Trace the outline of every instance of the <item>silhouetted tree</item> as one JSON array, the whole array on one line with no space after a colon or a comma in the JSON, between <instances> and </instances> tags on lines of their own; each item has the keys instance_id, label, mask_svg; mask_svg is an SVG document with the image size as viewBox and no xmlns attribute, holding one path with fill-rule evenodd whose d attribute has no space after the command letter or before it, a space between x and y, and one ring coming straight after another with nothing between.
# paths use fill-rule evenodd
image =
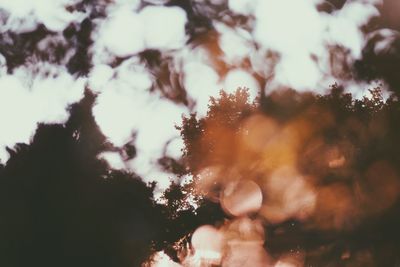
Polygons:
<instances>
[{"instance_id":1,"label":"silhouetted tree","mask_svg":"<svg viewBox=\"0 0 400 267\"><path fill-rule=\"evenodd\" d=\"M235 147L235 136L240 134L240 124L253 114L262 114L275 120L282 126L300 117L304 118L307 126L321 128L301 145L297 167L303 174L318 177L317 184L322 188L333 185L343 185L352 188L362 187L368 195L373 198L372 202L365 202L361 208L369 211L369 215L359 218L355 217L347 219L352 221L352 227L343 226L338 229L321 228L312 226L308 223L292 219L276 224L265 224L267 239L266 247L272 256L279 256L299 249L305 251L305 266L395 266L399 263L400 233L397 226L400 222L400 203L397 196L392 204L381 210L383 204L379 204L378 196L385 198L381 193L391 187L398 187L400 167L400 127L398 122L400 118L400 104L395 95L384 101L379 87L370 91L372 97L355 100L341 86L333 85L329 94L323 96L309 93L300 93L290 90L276 92L258 99L252 104L248 102L248 96L245 90L240 89L234 94L221 93L219 99L211 99L206 117L198 119L195 113L185 118L180 129L185 145L183 156L190 174L194 174L193 187L199 182L197 175L202 168L216 164L239 168L237 161L246 160L237 155L242 152ZM326 145L337 145L342 147L347 161L344 168L331 168L321 165L316 159L323 157L323 150L309 150L320 137ZM197 217L196 221L200 222L203 215L213 220L203 221L204 224L218 224L230 217L217 208L207 214L191 213L189 217ZM179 204L173 201L186 197L175 184L166 195L173 199L167 201L174 210L179 210ZM371 175L367 175L376 162L384 162L390 165L396 174L394 178L388 182L384 176L390 175L381 163ZM200 197L198 211L211 204L216 208L216 203ZM180 227L189 227L184 233L194 231L196 224L181 224ZM352 257L342 258L344 251L349 251ZM251 170L244 167L243 172L247 171L246 175L251 175ZM351 189L356 198L358 189ZM177 220L181 219L178 211Z\"/></svg>"},{"instance_id":2,"label":"silhouetted tree","mask_svg":"<svg viewBox=\"0 0 400 267\"><path fill-rule=\"evenodd\" d=\"M97 158L99 153L112 148L100 132L91 113L91 109L96 97L88 91L81 102L71 106L69 119L65 124L39 125L37 130L30 144L18 144L12 149L8 149L10 157L5 166L0 169L0 265L12 267L29 266L138 266L152 254L164 230L166 217L162 207L154 202L153 195L154 186L147 185L135 174L122 171L114 171L104 161Z\"/></svg>"},{"instance_id":3,"label":"silhouetted tree","mask_svg":"<svg viewBox=\"0 0 400 267\"><path fill-rule=\"evenodd\" d=\"M324 168L313 161L318 150L308 150L311 140L303 144L302 156L297 164L302 173L317 177L320 187L335 184L359 184L373 195L380 196L384 182L356 174L366 172L374 162L385 161L399 173L400 127L397 122L400 118L400 104L395 96L384 101L378 88L371 91L372 97L356 101L339 86L335 85L327 96L320 96L289 91L276 93L256 99L255 103L249 103L247 91L241 88L234 94L221 93L220 97L211 99L207 117L198 119L195 114L183 119L183 125L179 126L185 145L183 161L185 173L195 175L192 181L183 185L174 182L165 192L163 197L165 204L157 204L152 197L155 184L146 184L134 173L112 170L105 161L98 159L99 153L115 149L100 132L90 112L96 97L88 91L80 102L71 106L69 120L64 124L40 125L29 144L20 144L8 149L11 158L0 169L0 210L2 215L0 222L0 265L5 266L138 266L157 251L164 251L177 261L179 248L190 241L190 236L197 227L206 224L222 225L230 216L222 210L220 204L197 191L196 187L201 178L197 174L202 168L215 164L232 164L237 161L240 151L234 145L235 136L240 134L243 121L255 114L263 114L272 118L282 125L303 114L312 126L325 122L327 110L336 122L319 133L328 144L345 144L353 148L343 153L352 153L348 167L342 170ZM398 254L400 233L397 229L400 206L397 199L394 204L357 222L353 228L333 229L310 228L307 223L291 219L277 224L265 224L268 241L265 245L271 255L280 255L299 247L306 252L306 264L316 266L353 266L361 263L365 266L394 266L399 261ZM355 256L342 261L341 254L348 249ZM217 150L223 145L230 145L229 153L222 153ZM379 209L381 204L372 204L369 209ZM227 139L229 143L220 142L222 138ZM379 183L370 184L370 179ZM217 192L222 188L213 188Z\"/></svg>"}]
</instances>

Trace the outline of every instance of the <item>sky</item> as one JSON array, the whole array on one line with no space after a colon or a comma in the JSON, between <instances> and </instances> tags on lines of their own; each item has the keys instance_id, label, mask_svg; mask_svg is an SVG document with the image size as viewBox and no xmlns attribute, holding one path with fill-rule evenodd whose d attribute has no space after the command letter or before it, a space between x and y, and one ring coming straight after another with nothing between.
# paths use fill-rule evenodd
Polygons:
<instances>
[{"instance_id":1,"label":"sky","mask_svg":"<svg viewBox=\"0 0 400 267\"><path fill-rule=\"evenodd\" d=\"M209 97L218 95L221 89L231 93L239 87L248 87L252 99L262 91L267 92L287 88L324 94L333 83L342 84L357 97L367 95L369 89L379 84L390 91L390 84L384 79L362 79L353 72L353 65L363 59L363 52L372 39L377 41L372 48L376 54L388 52L398 36L395 17L391 19L388 27L368 28L384 11L381 0L337 1L303 0L196 0L190 1L138 0L90 1L68 0L38 0L34 1L12 0L0 0L1 37L0 42L0 122L2 128L0 138L0 158L3 163L9 158L5 148L20 142L29 142L39 123L64 123L68 117L67 106L82 99L86 87L98 94L93 113L102 132L117 148L132 142L137 148L137 157L128 160L120 152L106 152L98 156L105 158L114 168L133 170L147 181L157 180L161 189L167 187L174 174L163 171L157 162L163 155L179 160L183 143L175 126L180 124L182 117L196 111L200 117L206 114Z\"/></svg>"}]
</instances>

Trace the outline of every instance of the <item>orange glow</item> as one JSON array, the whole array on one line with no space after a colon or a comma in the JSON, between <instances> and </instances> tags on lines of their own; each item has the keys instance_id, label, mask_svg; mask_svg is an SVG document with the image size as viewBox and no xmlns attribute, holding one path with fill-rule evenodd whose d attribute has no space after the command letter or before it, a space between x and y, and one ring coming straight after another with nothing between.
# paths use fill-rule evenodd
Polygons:
<instances>
[{"instance_id":1,"label":"orange glow","mask_svg":"<svg viewBox=\"0 0 400 267\"><path fill-rule=\"evenodd\" d=\"M264 232L264 228L260 220L252 220L243 216L242 218L236 219L231 222L224 227L224 232L226 243L222 266L230 267L233 266L269 266L270 258L263 247L265 234Z\"/></svg>"},{"instance_id":2,"label":"orange glow","mask_svg":"<svg viewBox=\"0 0 400 267\"><path fill-rule=\"evenodd\" d=\"M223 237L219 231L217 229L210 225L203 225L198 228L193 234L191 241L191 243L196 253L200 252L205 255L208 254L206 253L213 254L220 253L222 248L222 243ZM214 240L211 243L210 240Z\"/></svg>"},{"instance_id":3,"label":"orange glow","mask_svg":"<svg viewBox=\"0 0 400 267\"><path fill-rule=\"evenodd\" d=\"M315 189L293 168L287 167L283 167L274 172L271 176L267 178L264 189L266 191L267 199L260 213L269 221L273 223L278 223L291 218L295 218L301 220L303 220L310 216L313 212L315 207L316 197Z\"/></svg>"},{"instance_id":4,"label":"orange glow","mask_svg":"<svg viewBox=\"0 0 400 267\"><path fill-rule=\"evenodd\" d=\"M262 152L274 136L279 131L279 127L277 123L272 119L260 114L252 116L246 120L243 124L243 128L242 133L241 140L245 146L249 148L253 151Z\"/></svg>"},{"instance_id":5,"label":"orange glow","mask_svg":"<svg viewBox=\"0 0 400 267\"><path fill-rule=\"evenodd\" d=\"M392 166L386 162L381 161L373 164L369 167L365 175L364 185L364 189L361 197L361 201L364 206L368 207L369 212L378 213L384 210L389 208L398 198L400 193L400 182L397 174L394 170Z\"/></svg>"},{"instance_id":6,"label":"orange glow","mask_svg":"<svg viewBox=\"0 0 400 267\"><path fill-rule=\"evenodd\" d=\"M217 264L220 264L222 255L223 243L223 237L222 233L211 225L203 225L198 228L193 234L191 241L194 250L194 254L189 254L184 260L184 266L208 266Z\"/></svg>"},{"instance_id":7,"label":"orange glow","mask_svg":"<svg viewBox=\"0 0 400 267\"><path fill-rule=\"evenodd\" d=\"M263 198L261 190L259 186L255 182L251 181L240 181L238 182L233 182L227 185L222 193L221 204L224 210L228 213L235 216L241 216L250 213L256 212L261 208Z\"/></svg>"},{"instance_id":8,"label":"orange glow","mask_svg":"<svg viewBox=\"0 0 400 267\"><path fill-rule=\"evenodd\" d=\"M317 204L316 211L315 215L318 226L324 229L338 229L349 228L353 226L356 222L359 212L355 203L355 200L349 188L342 184L337 183L333 185L319 188Z\"/></svg>"},{"instance_id":9,"label":"orange glow","mask_svg":"<svg viewBox=\"0 0 400 267\"><path fill-rule=\"evenodd\" d=\"M201 151L205 151L201 169L197 174L196 189L214 202L219 202L223 210L230 218L223 222L219 229L209 226L200 227L193 235L192 242L195 252L191 257L192 260L196 258L206 259L222 266L253 266L298 267L304 266L305 254L300 253L296 256L269 255L265 248L269 241L265 236L264 228L269 225L283 223L294 219L308 229L320 231L336 231L351 230L368 217L379 214L393 205L400 196L400 184L399 177L394 168L387 162L368 163L361 171L353 166L357 163L357 146L345 135L340 132L343 127L353 130L358 141L367 143L369 136L362 131L366 129L359 120L349 119L339 125L330 113L319 107L311 107L290 119L280 121L258 113L246 117L235 127L224 127L213 121L207 124L201 142ZM353 252L345 252L338 259L349 261L353 260ZM213 149L206 151L207 145ZM327 137L326 132L333 133Z\"/></svg>"}]
</instances>

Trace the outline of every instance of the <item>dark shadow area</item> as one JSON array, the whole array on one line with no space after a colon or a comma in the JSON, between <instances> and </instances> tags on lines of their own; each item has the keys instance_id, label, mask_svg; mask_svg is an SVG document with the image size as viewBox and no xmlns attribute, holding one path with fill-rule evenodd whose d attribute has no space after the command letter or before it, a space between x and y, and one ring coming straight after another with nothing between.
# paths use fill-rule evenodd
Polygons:
<instances>
[{"instance_id":1,"label":"dark shadow area","mask_svg":"<svg viewBox=\"0 0 400 267\"><path fill-rule=\"evenodd\" d=\"M79 103L71 106L70 110L71 116L65 124L39 125L37 130L30 144L18 144L9 150L10 158L0 171L0 266L16 267L29 266L48 267L61 266L107 266L111 267L126 266L138 266L151 255L161 237L166 224L166 215L161 206L156 204L153 199L153 187L142 182L140 178L133 173L112 171L105 162L96 158L100 152L111 148L95 123L91 109L96 97L87 91L84 99Z\"/></svg>"},{"instance_id":2,"label":"dark shadow area","mask_svg":"<svg viewBox=\"0 0 400 267\"><path fill-rule=\"evenodd\" d=\"M221 195L233 172L240 179L255 181L263 189L274 170L293 163L306 181L314 186L316 201L314 212L307 219L290 216L277 219L273 216L258 214L258 218L262 218L266 232L264 245L268 253L276 260L285 255L302 255L305 266L397 266L400 262L400 232L398 228L400 221L400 138L400 103L395 95L384 102L379 88L371 90L372 97L355 101L350 94L344 93L344 88L334 84L329 94L322 96L290 90L276 92L250 103L245 90L239 90L234 94L221 93L219 98L211 100L206 118L198 118L194 115L184 118L180 131L185 143L183 160L192 174L197 175L208 166L219 166L221 173L211 177L204 195L208 199L212 200ZM229 224L229 220L236 220L231 216L214 216L216 228ZM267 188L264 192L264 206L276 200L274 192ZM257 147L242 148L252 137L259 142ZM288 160L286 150L298 154L294 163ZM284 129L273 135L268 127ZM202 186L201 174L199 180L193 183L194 187ZM296 143L294 150L288 149L287 143ZM260 123L252 125L247 122L258 118ZM243 131L247 134L245 140L241 139ZM175 207L175 203L169 203L168 207ZM177 196L182 191L175 189ZM218 207L218 200L213 204Z\"/></svg>"},{"instance_id":3,"label":"dark shadow area","mask_svg":"<svg viewBox=\"0 0 400 267\"><path fill-rule=\"evenodd\" d=\"M389 86L389 90L393 91L398 95L400 91L400 79L398 74L400 67L400 18L399 14L400 6L400 2L396 0L384 0L381 4L377 5L379 16L372 19L368 25L364 30L369 34L363 49L361 59L357 60L354 65L355 75L358 79L369 81L380 79L386 82Z\"/></svg>"}]
</instances>

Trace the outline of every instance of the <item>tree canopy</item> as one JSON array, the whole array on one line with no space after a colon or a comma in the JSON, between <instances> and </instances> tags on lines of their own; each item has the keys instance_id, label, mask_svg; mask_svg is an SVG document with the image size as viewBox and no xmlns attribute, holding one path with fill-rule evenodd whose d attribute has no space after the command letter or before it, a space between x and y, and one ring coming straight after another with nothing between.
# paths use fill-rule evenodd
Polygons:
<instances>
[{"instance_id":1,"label":"tree canopy","mask_svg":"<svg viewBox=\"0 0 400 267\"><path fill-rule=\"evenodd\" d=\"M370 90L371 96L357 101L341 87L335 84L328 95L317 95L289 90L261 97L249 104L246 89L239 89L232 95L222 91L218 99L211 98L207 117L197 119L194 114L184 119L179 129L185 142L184 160L190 173L195 177L192 184L196 188L195 192L213 203L219 203L225 214L224 219L213 223L218 229L241 220L242 216L224 199L227 188L239 182L244 187L243 181L253 181L261 188L263 199L261 206L246 215L253 220L260 219L265 230L264 245L273 262L286 255L297 258L297 264L309 266L394 266L398 263L399 233L396 226L400 221L398 196L400 192L399 166L399 102L395 96L384 99L379 88ZM222 261L229 259L229 250L225 249ZM236 200L244 202L252 196L246 195ZM240 190L233 193L240 196Z\"/></svg>"},{"instance_id":2,"label":"tree canopy","mask_svg":"<svg viewBox=\"0 0 400 267\"><path fill-rule=\"evenodd\" d=\"M195 253L191 244L194 231L203 225L212 225L220 231L244 218L262 225L262 248L267 252L269 264L278 261L281 257L297 253L297 260L308 266L392 266L398 262L400 209L398 198L400 191L399 166L400 104L395 95L384 100L379 88L371 90L371 96L356 101L338 85L333 85L329 95L317 95L289 90L260 97L250 104L246 89L239 88L233 95L221 91L219 98L211 98L207 115L201 119L194 114L184 118L177 128L181 133L185 145L178 173L182 180L171 184L160 201L155 201L153 195L155 184L145 184L135 173L113 170L98 154L115 149L100 132L91 114L91 108L97 97L88 91L82 101L70 107L70 119L64 124L40 125L30 144L18 144L13 148L9 148L10 158L0 169L1 197L1 264L5 266L139 266L158 251L163 251L177 262L184 262ZM227 202L226 189L240 184L245 188L250 180L262 191L262 204L255 209L237 210L235 202ZM240 200L240 191L234 191ZM193 178L183 183L188 176Z\"/></svg>"}]
</instances>

